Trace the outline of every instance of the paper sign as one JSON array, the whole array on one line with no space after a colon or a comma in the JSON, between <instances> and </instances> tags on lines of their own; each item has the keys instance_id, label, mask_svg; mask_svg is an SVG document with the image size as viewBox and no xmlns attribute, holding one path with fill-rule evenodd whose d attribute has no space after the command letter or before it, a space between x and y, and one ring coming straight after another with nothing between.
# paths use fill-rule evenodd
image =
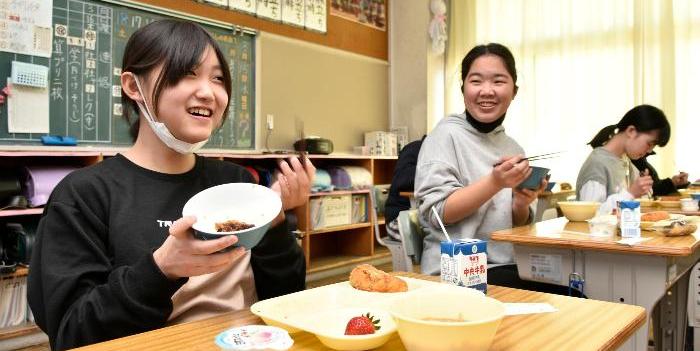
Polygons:
<instances>
[{"instance_id":1,"label":"paper sign","mask_svg":"<svg viewBox=\"0 0 700 351\"><path fill-rule=\"evenodd\" d=\"M529 258L531 277L534 280L556 283L560 283L562 279L561 269L562 261L562 255L529 254Z\"/></svg>"},{"instance_id":2,"label":"paper sign","mask_svg":"<svg viewBox=\"0 0 700 351\"><path fill-rule=\"evenodd\" d=\"M38 88L19 85L13 85L11 94L8 99L8 132L13 133L49 133L49 98L48 89L44 88ZM8 86L11 80L8 77Z\"/></svg>"},{"instance_id":3,"label":"paper sign","mask_svg":"<svg viewBox=\"0 0 700 351\"><path fill-rule=\"evenodd\" d=\"M22 1L0 1L0 51L47 57L51 57L51 22L52 0L24 0Z\"/></svg>"}]
</instances>

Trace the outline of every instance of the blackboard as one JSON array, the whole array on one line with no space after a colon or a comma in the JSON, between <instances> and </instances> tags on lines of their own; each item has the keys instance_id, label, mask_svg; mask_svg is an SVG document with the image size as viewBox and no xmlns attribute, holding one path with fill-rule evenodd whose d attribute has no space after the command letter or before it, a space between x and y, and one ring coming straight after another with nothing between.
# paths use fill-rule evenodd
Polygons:
<instances>
[{"instance_id":1,"label":"blackboard","mask_svg":"<svg viewBox=\"0 0 700 351\"><path fill-rule=\"evenodd\" d=\"M122 115L120 79L119 75L124 47L130 35L140 27L153 21L171 16L181 17L177 14L97 0L53 0L53 31L52 54L51 58L0 52L0 78L4 83L11 74L11 61L20 61L49 66L49 84L50 134L75 137L81 145L119 146L132 144L128 127ZM234 25L226 27L211 24L199 23L216 39L228 61L231 70L233 86L230 111L225 124L215 132L205 147L227 149L252 149L255 145L255 87L255 48L254 33L236 30ZM0 106L0 144L38 144L42 134L8 133L7 104ZM31 106L26 106L26 113L32 113Z\"/></svg>"}]
</instances>

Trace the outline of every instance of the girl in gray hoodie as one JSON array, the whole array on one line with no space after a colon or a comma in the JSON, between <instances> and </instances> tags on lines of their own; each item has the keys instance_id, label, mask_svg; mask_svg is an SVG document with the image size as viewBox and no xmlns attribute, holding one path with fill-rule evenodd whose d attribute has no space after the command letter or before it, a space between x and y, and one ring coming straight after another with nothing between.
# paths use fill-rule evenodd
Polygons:
<instances>
[{"instance_id":1,"label":"girl in gray hoodie","mask_svg":"<svg viewBox=\"0 0 700 351\"><path fill-rule=\"evenodd\" d=\"M527 160L523 160L524 149L506 134L502 123L508 108L518 90L514 57L505 46L493 43L474 47L463 59L461 73L465 112L445 117L426 138L420 151L415 181L415 192L418 203L421 223L428 233L425 239L421 268L423 273L436 275L440 273L440 241L446 240L430 208L435 207L452 239L474 238L489 240L491 232L529 223L532 219L534 201L547 184L545 180L536 191L517 188L531 173ZM489 242L487 248L489 267L500 266L514 263L512 244ZM490 268L488 279L492 284L492 272Z\"/></svg>"}]
</instances>

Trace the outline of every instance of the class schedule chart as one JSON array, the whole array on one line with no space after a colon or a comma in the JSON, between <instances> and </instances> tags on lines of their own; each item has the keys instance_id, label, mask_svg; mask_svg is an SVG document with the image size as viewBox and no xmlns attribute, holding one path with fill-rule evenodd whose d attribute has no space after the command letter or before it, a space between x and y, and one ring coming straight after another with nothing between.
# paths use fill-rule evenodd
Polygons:
<instances>
[{"instance_id":1,"label":"class schedule chart","mask_svg":"<svg viewBox=\"0 0 700 351\"><path fill-rule=\"evenodd\" d=\"M112 24L113 10L109 7L77 1L66 2L58 0L54 1L54 32L52 56L50 62L51 75L49 82L50 116L65 115L66 119L52 118L51 124L65 124L51 126L51 130L66 130L65 135L75 136L80 142L97 142L112 143L112 129L114 124L109 118L97 119L98 115L122 115L120 100L119 72L114 67Z\"/></svg>"}]
</instances>

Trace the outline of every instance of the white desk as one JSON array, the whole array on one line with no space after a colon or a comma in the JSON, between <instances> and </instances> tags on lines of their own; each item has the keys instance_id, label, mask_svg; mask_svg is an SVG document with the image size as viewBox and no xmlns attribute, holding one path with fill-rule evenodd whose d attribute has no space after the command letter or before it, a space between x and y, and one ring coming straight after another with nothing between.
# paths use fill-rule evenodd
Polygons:
<instances>
[{"instance_id":1,"label":"white desk","mask_svg":"<svg viewBox=\"0 0 700 351\"><path fill-rule=\"evenodd\" d=\"M562 217L527 226L492 233L492 240L513 242L520 278L560 284L567 287L570 273L578 273L585 278L584 292L589 298L637 305L645 308L649 318L654 318L654 337L656 350L682 350L685 336L686 305L688 286L688 272L700 257L700 233L682 237L666 237L654 232L643 231L642 236L651 239L634 246L626 246L614 242L621 237L599 239L589 235L587 222L570 222ZM619 349L647 351L648 325L646 324ZM536 280L533 275L540 275Z\"/></svg>"}]
</instances>

